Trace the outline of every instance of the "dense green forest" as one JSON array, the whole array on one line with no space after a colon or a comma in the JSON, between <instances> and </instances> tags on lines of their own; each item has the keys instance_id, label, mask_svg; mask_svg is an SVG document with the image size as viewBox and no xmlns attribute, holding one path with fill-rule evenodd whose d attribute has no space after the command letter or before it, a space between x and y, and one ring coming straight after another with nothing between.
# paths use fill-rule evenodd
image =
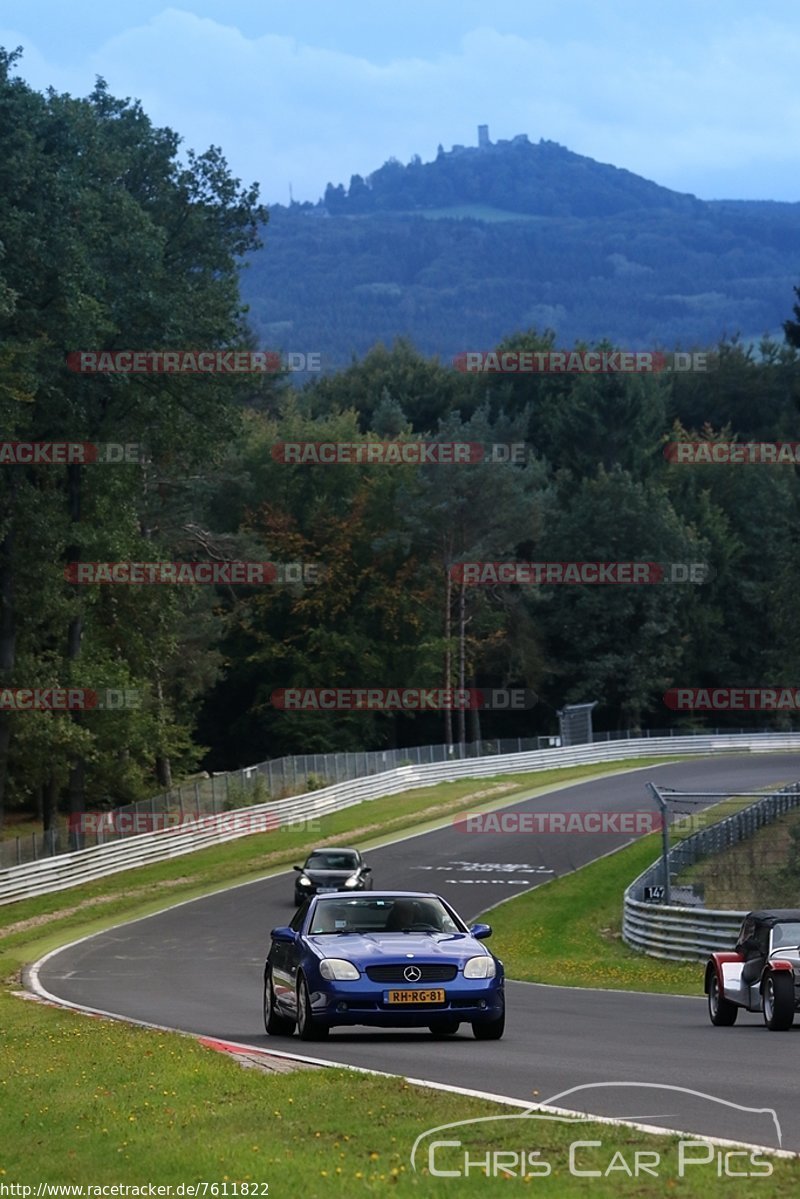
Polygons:
<instances>
[{"instance_id":1,"label":"dense green forest","mask_svg":"<svg viewBox=\"0 0 800 1199\"><path fill-rule=\"evenodd\" d=\"M118 464L5 462L0 468L0 695L18 688L109 688L137 693L138 705L115 710L14 712L0 705L0 813L75 811L109 798L121 804L157 791L196 768L227 769L294 752L321 752L553 732L563 703L597 700L596 729L636 729L734 724L775 728L796 724L791 714L702 717L672 712L662 698L670 686L792 685L798 674L800 647L794 608L800 585L796 543L800 490L794 465L681 466L666 459L667 440L793 439L800 395L792 289L782 297L786 336L753 350L730 337L716 345L716 368L707 374L498 376L460 373L408 340L376 345L346 368L297 389L285 375L76 374L65 359L75 350L275 346L255 336L238 294L241 261L265 277L277 242L255 190L232 178L219 149L181 159L175 133L154 127L138 104L113 98L101 81L87 99L34 92L14 74L14 55L3 54L0 63L0 412L3 442L88 442L142 445L140 460ZM462 681L471 686L528 687L540 697L532 710L471 716L285 713L269 702L276 687L441 686ZM702 584L662 586L464 586L449 569L463 560L707 562L712 576ZM67 569L70 562L243 561L319 566L317 579L264 586L76 585ZM282 462L277 442L426 440L526 444L524 460L451 465L305 465ZM404 226L403 253L384 243L387 269L424 261L443 224L410 220ZM543 321L520 323L502 347L533 350L564 343ZM575 250L556 269L579 292L580 225L574 226ZM477 225L463 224L465 260L490 250ZM458 276L448 281L453 314L470 309L469 285ZM491 296L484 296L485 324L470 331L487 348L494 315ZM752 298L743 289L730 326L747 326ZM491 263L499 296L514 263L500 256ZM651 206L654 246L671 216ZM299 216L314 237L337 223ZM607 327L618 315L613 288L603 304ZM299 289L308 265L301 256L294 264ZM341 230L374 227L341 217ZM766 215L759 235L765 245L773 227ZM354 242L350 270L362 269Z\"/></svg>"},{"instance_id":2,"label":"dense green forest","mask_svg":"<svg viewBox=\"0 0 800 1199\"><path fill-rule=\"evenodd\" d=\"M732 201L702 202L544 140L535 145L522 137L506 143L440 153L432 163L390 161L366 178L353 175L349 187L329 185L319 205L273 206L262 250L254 252L243 286L253 324L262 340L289 350L321 352L328 367L340 367L378 342L406 336L423 352L447 359L466 349L487 349L515 330L531 327L556 329L562 346L606 338L630 348L708 345L739 332L746 341L779 335L792 285L800 274L800 204Z\"/></svg>"}]
</instances>

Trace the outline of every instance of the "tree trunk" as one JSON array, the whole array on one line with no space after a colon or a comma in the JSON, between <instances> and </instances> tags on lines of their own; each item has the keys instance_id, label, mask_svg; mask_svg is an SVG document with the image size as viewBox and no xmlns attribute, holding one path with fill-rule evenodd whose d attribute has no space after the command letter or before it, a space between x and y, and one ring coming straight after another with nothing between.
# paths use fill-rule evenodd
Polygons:
<instances>
[{"instance_id":1,"label":"tree trunk","mask_svg":"<svg viewBox=\"0 0 800 1199\"><path fill-rule=\"evenodd\" d=\"M85 761L79 757L73 763L69 773L68 790L68 810L72 818L84 811L85 791ZM71 522L75 525L79 525L81 518L81 499L82 469L80 464L71 464L67 466L68 510ZM68 625L66 658L68 662L75 662L80 656L83 627L82 614L79 610ZM70 838L75 849L82 848L82 843L77 820L72 819L71 823ZM80 558L80 545L74 544L66 548L66 558L68 562ZM82 722L81 711L72 711L71 719L78 725Z\"/></svg>"},{"instance_id":2,"label":"tree trunk","mask_svg":"<svg viewBox=\"0 0 800 1199\"><path fill-rule=\"evenodd\" d=\"M458 686L461 698L458 709L458 735L463 754L465 749L466 739L466 714L464 704L464 700L466 665L465 661L466 651L465 643L466 617L466 584L462 581L460 586L459 603L459 676Z\"/></svg>"},{"instance_id":3,"label":"tree trunk","mask_svg":"<svg viewBox=\"0 0 800 1199\"><path fill-rule=\"evenodd\" d=\"M444 623L445 651L444 690L449 690L452 680L452 664L451 641L452 623L451 614L452 592L452 581L450 573L450 563L446 562L445 624ZM446 706L444 714L445 742L448 750L452 748L453 742L452 710Z\"/></svg>"},{"instance_id":4,"label":"tree trunk","mask_svg":"<svg viewBox=\"0 0 800 1199\"><path fill-rule=\"evenodd\" d=\"M14 558L16 507L15 502L19 476L13 471L10 484L10 506L12 513L12 524L0 546L0 688L10 684L15 661L16 637L14 602ZM4 806L9 750L11 741L12 713L0 708L0 829L4 822Z\"/></svg>"},{"instance_id":5,"label":"tree trunk","mask_svg":"<svg viewBox=\"0 0 800 1199\"><path fill-rule=\"evenodd\" d=\"M168 755L158 752L155 759L156 777L158 785L168 791L172 789L171 761ZM156 683L156 687L159 715L159 724L163 719L163 709L164 705L161 675L158 673Z\"/></svg>"},{"instance_id":6,"label":"tree trunk","mask_svg":"<svg viewBox=\"0 0 800 1199\"><path fill-rule=\"evenodd\" d=\"M477 706L473 706L470 711L470 731L471 741L477 745L479 745L482 739L481 723L480 718L480 710ZM470 687L476 691L476 679L473 675L470 681Z\"/></svg>"}]
</instances>

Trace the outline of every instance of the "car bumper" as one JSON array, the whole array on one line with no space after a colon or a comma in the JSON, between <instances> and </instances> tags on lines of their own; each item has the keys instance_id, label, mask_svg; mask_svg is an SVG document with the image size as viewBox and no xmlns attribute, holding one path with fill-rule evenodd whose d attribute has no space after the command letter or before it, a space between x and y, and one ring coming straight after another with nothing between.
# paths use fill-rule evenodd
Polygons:
<instances>
[{"instance_id":1,"label":"car bumper","mask_svg":"<svg viewBox=\"0 0 800 1199\"><path fill-rule=\"evenodd\" d=\"M504 1012L504 991L502 981L456 979L449 983L427 984L426 989L434 988L445 990L444 1003L404 1004L391 1004L386 1000L389 990L408 990L408 985L370 983L363 979L356 982L326 983L325 988L311 991L310 998L314 1018L327 1026L354 1025L367 1025L381 1027L421 1027L443 1019L467 1022L492 1022Z\"/></svg>"},{"instance_id":2,"label":"car bumper","mask_svg":"<svg viewBox=\"0 0 800 1199\"><path fill-rule=\"evenodd\" d=\"M295 896L305 899L314 897L319 894L331 893L355 893L366 889L366 884L362 882L353 887L347 887L343 885L333 886L329 884L324 886L309 886L305 887L295 886Z\"/></svg>"}]
</instances>

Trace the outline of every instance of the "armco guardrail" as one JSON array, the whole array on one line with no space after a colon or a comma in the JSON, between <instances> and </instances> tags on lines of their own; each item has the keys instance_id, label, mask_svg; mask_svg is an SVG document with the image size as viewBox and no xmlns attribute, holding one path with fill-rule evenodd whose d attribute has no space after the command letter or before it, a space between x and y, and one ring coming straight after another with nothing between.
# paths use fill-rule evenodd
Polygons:
<instances>
[{"instance_id":1,"label":"armco guardrail","mask_svg":"<svg viewBox=\"0 0 800 1199\"><path fill-rule=\"evenodd\" d=\"M706 909L701 907L657 904L643 901L645 887L662 884L664 880L663 861L658 860L632 882L625 892L623 904L623 938L628 945L651 956L683 961L703 959L710 953L731 948L746 912ZM771 793L724 819L683 839L670 850L668 864L671 878L681 870L703 858L731 847L787 812L800 806L800 784L795 783L777 792Z\"/></svg>"},{"instance_id":2,"label":"armco guardrail","mask_svg":"<svg viewBox=\"0 0 800 1199\"><path fill-rule=\"evenodd\" d=\"M282 800L230 811L166 829L14 867L0 871L0 904L56 891L139 866L168 859L265 829L278 827L305 818L320 816L369 800L417 787L468 777L481 777L653 756L800 749L800 734L772 734L648 738L468 759L425 766L409 766Z\"/></svg>"},{"instance_id":3,"label":"armco guardrail","mask_svg":"<svg viewBox=\"0 0 800 1199\"><path fill-rule=\"evenodd\" d=\"M0 839L0 870L140 834L195 819L302 794L405 766L455 762L460 760L527 752L562 746L561 737L553 735L535 735L528 738L489 739L476 742L417 746L383 750L299 755L264 761L238 770L194 778L158 795L124 805L110 804L105 811L91 813L76 828L67 818L59 818L45 831ZM629 730L594 733L592 744L649 738L687 736L674 730L647 730L635 736ZM702 736L758 734L757 728L704 729Z\"/></svg>"},{"instance_id":4,"label":"armco guardrail","mask_svg":"<svg viewBox=\"0 0 800 1199\"><path fill-rule=\"evenodd\" d=\"M741 923L746 913L742 912L702 909L694 907L662 906L657 908L652 904L629 899L626 894L624 906L623 939L631 946L652 956L679 961L701 960L713 952L728 950L733 947Z\"/></svg>"}]
</instances>

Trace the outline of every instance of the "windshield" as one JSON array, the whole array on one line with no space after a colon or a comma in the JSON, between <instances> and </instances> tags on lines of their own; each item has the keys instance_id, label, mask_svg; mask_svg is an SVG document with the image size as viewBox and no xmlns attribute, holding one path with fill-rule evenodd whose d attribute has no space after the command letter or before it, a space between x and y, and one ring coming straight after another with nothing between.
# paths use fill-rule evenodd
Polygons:
<instances>
[{"instance_id":1,"label":"windshield","mask_svg":"<svg viewBox=\"0 0 800 1199\"><path fill-rule=\"evenodd\" d=\"M773 927L772 934L772 949L792 947L790 948L797 948L800 944L800 922L786 922L777 924Z\"/></svg>"},{"instance_id":2,"label":"windshield","mask_svg":"<svg viewBox=\"0 0 800 1199\"><path fill-rule=\"evenodd\" d=\"M400 935L410 932L457 933L466 931L466 927L456 922L439 899L433 898L384 897L379 899L363 896L343 900L339 897L319 900L315 908L310 931L311 935L357 933L396 933Z\"/></svg>"},{"instance_id":3,"label":"windshield","mask_svg":"<svg viewBox=\"0 0 800 1199\"><path fill-rule=\"evenodd\" d=\"M356 855L351 851L322 851L312 853L306 861L305 868L315 870L356 870L358 863Z\"/></svg>"}]
</instances>

